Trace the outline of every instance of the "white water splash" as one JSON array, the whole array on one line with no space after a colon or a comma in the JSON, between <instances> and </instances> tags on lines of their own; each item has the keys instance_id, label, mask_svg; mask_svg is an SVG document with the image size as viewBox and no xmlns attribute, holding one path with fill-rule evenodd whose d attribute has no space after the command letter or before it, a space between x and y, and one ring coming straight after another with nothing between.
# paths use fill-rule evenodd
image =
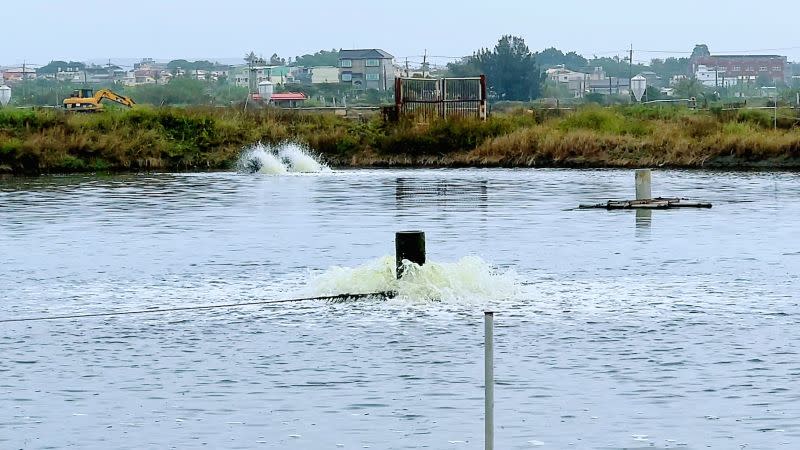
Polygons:
<instances>
[{"instance_id":1,"label":"white water splash","mask_svg":"<svg viewBox=\"0 0 800 450\"><path fill-rule=\"evenodd\" d=\"M465 257L454 263L443 263L429 262L422 266L407 262L405 273L401 280L396 279L394 257L386 256L357 267L333 267L312 281L314 293L322 296L352 293L363 293L396 291L398 301L469 301L499 300L513 298L519 291L518 276L512 271L502 272L495 269L476 255Z\"/></svg>"},{"instance_id":2,"label":"white water splash","mask_svg":"<svg viewBox=\"0 0 800 450\"><path fill-rule=\"evenodd\" d=\"M306 173L316 173L325 171L330 169L326 165L322 164L309 154L308 149L295 143L286 143L281 146L278 154L281 159L286 162L291 172Z\"/></svg>"},{"instance_id":3,"label":"white water splash","mask_svg":"<svg viewBox=\"0 0 800 450\"><path fill-rule=\"evenodd\" d=\"M315 159L307 148L297 143L289 142L274 146L266 145L259 143L242 151L236 165L237 171L241 173L257 173L277 175L292 173L318 173L330 171L329 167Z\"/></svg>"}]
</instances>

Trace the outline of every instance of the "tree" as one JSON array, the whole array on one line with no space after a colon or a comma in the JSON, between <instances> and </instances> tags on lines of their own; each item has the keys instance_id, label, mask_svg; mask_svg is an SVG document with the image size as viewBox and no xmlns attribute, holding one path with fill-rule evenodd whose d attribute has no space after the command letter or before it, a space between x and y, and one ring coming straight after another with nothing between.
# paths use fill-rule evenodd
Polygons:
<instances>
[{"instance_id":1,"label":"tree","mask_svg":"<svg viewBox=\"0 0 800 450\"><path fill-rule=\"evenodd\" d=\"M266 64L265 60L261 57L258 56L252 51L245 55L244 59L250 66L261 65L266 65Z\"/></svg>"},{"instance_id":2,"label":"tree","mask_svg":"<svg viewBox=\"0 0 800 450\"><path fill-rule=\"evenodd\" d=\"M703 93L704 89L703 85L695 78L687 78L679 81L675 86L675 96L682 98L697 98Z\"/></svg>"},{"instance_id":3,"label":"tree","mask_svg":"<svg viewBox=\"0 0 800 450\"><path fill-rule=\"evenodd\" d=\"M339 56L339 50L333 49L329 51L321 50L313 54L307 54L295 57L295 63L297 66L308 67L331 66L338 66Z\"/></svg>"},{"instance_id":4,"label":"tree","mask_svg":"<svg viewBox=\"0 0 800 450\"><path fill-rule=\"evenodd\" d=\"M523 38L509 35L504 35L493 49L482 49L472 57L487 77L487 83L492 91L502 100L515 100L526 101L539 96L542 79L534 56L529 49Z\"/></svg>"},{"instance_id":5,"label":"tree","mask_svg":"<svg viewBox=\"0 0 800 450\"><path fill-rule=\"evenodd\" d=\"M647 86L644 98L647 101L661 100L663 97L659 89L654 86Z\"/></svg>"},{"instance_id":6,"label":"tree","mask_svg":"<svg viewBox=\"0 0 800 450\"><path fill-rule=\"evenodd\" d=\"M667 80L676 75L684 75L688 73L689 69L689 58L678 58L670 57L663 60L659 59L653 59L650 64L651 70L659 75L663 79Z\"/></svg>"},{"instance_id":7,"label":"tree","mask_svg":"<svg viewBox=\"0 0 800 450\"><path fill-rule=\"evenodd\" d=\"M711 56L711 54L707 45L705 44L697 44L694 48L692 53L690 59L695 59L695 58Z\"/></svg>"},{"instance_id":8,"label":"tree","mask_svg":"<svg viewBox=\"0 0 800 450\"><path fill-rule=\"evenodd\" d=\"M448 63L446 70L447 76L452 77L474 77L482 74L483 70L475 58L470 56L454 62Z\"/></svg>"},{"instance_id":9,"label":"tree","mask_svg":"<svg viewBox=\"0 0 800 450\"><path fill-rule=\"evenodd\" d=\"M51 61L50 63L37 69L36 70L37 74L55 74L59 72L68 71L73 71L77 72L85 69L85 64L80 62L70 61L71 62L59 61Z\"/></svg>"},{"instance_id":10,"label":"tree","mask_svg":"<svg viewBox=\"0 0 800 450\"><path fill-rule=\"evenodd\" d=\"M596 67L602 67L607 76L622 78L626 79L635 74L649 70L648 66L641 64L633 64L631 68L627 58L611 57L595 57L588 61L589 66Z\"/></svg>"},{"instance_id":11,"label":"tree","mask_svg":"<svg viewBox=\"0 0 800 450\"><path fill-rule=\"evenodd\" d=\"M276 54L278 53L274 53L271 57L270 59L270 63L268 64L275 66L282 66L286 64L286 62L285 58L281 58Z\"/></svg>"},{"instance_id":12,"label":"tree","mask_svg":"<svg viewBox=\"0 0 800 450\"><path fill-rule=\"evenodd\" d=\"M183 59L176 59L178 60L173 60L168 63L166 67L170 70L178 70L176 69L191 70L189 61Z\"/></svg>"},{"instance_id":13,"label":"tree","mask_svg":"<svg viewBox=\"0 0 800 450\"><path fill-rule=\"evenodd\" d=\"M535 54L535 58L537 63L541 68L546 69L561 65L568 69L575 71L583 71L588 65L588 61L582 56L573 51L566 53L552 47Z\"/></svg>"}]
</instances>

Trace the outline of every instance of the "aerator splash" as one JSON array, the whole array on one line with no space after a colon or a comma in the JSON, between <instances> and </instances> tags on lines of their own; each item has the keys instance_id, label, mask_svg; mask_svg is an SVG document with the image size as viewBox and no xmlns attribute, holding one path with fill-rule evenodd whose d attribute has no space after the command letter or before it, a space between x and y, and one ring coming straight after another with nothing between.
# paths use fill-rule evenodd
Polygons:
<instances>
[{"instance_id":1,"label":"aerator splash","mask_svg":"<svg viewBox=\"0 0 800 450\"><path fill-rule=\"evenodd\" d=\"M257 173L277 175L293 173L316 173L329 172L330 168L312 155L308 148L296 143L289 142L273 146L266 145L259 143L244 150L237 161L236 167L238 172L249 174Z\"/></svg>"}]
</instances>

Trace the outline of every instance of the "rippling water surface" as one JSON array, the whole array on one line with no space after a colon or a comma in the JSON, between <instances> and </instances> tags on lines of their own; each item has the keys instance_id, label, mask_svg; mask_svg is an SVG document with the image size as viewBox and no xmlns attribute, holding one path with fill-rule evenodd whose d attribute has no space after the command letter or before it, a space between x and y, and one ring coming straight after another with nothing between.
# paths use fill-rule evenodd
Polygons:
<instances>
[{"instance_id":1,"label":"rippling water surface","mask_svg":"<svg viewBox=\"0 0 800 450\"><path fill-rule=\"evenodd\" d=\"M330 304L319 302L162 314L0 324L0 448L98 448L477 449L483 448L483 309L496 309L496 448L607 449L747 449L800 448L800 311L797 292L800 287L800 177L786 173L654 172L654 193L701 198L715 203L712 210L655 211L646 216L629 211L573 210L577 204L632 197L632 171L523 170L376 170L281 176L224 173L18 179L0 179L0 319L288 298L313 292L316 277L335 266L368 266L393 252L393 231L418 228L427 231L429 260L446 264L474 254L514 280L517 288L478 298L453 296L436 303L406 299Z\"/></svg>"}]
</instances>

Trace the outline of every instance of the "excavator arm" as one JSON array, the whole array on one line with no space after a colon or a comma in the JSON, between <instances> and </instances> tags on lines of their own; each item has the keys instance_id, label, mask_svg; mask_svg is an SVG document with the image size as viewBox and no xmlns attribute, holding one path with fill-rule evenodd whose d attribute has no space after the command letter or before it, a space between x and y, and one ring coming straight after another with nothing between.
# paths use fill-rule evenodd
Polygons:
<instances>
[{"instance_id":1,"label":"excavator arm","mask_svg":"<svg viewBox=\"0 0 800 450\"><path fill-rule=\"evenodd\" d=\"M103 99L107 99L123 105L128 107L132 107L136 104L131 98L117 94L112 91L108 89L101 89L95 93L94 97L99 104Z\"/></svg>"}]
</instances>

